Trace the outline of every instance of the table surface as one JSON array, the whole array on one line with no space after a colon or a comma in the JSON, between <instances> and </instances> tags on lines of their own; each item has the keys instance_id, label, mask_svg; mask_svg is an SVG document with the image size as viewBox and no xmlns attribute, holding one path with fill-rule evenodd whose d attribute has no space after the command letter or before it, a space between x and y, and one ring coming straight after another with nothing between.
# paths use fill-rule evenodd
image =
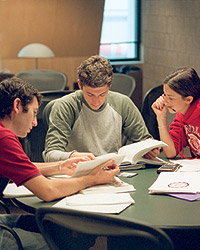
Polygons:
<instances>
[{"instance_id":1,"label":"table surface","mask_svg":"<svg viewBox=\"0 0 200 250\"><path fill-rule=\"evenodd\" d=\"M156 168L146 168L148 169L134 170L128 172L136 172L139 174L137 176L130 178L120 178L123 180L131 184L133 184L137 191L131 193L131 195L136 202L118 215L112 215L115 216L119 216L120 218L131 219L142 221L161 228L196 228L200 227L200 218L199 213L200 205L200 201L191 202L171 197L167 195L152 195L148 194L148 189L150 186L156 179L158 175L156 172ZM29 212L34 213L37 208L44 206L51 206L58 201L50 202L45 202L34 196L30 197L15 198L14 200L18 206Z\"/></svg>"}]
</instances>

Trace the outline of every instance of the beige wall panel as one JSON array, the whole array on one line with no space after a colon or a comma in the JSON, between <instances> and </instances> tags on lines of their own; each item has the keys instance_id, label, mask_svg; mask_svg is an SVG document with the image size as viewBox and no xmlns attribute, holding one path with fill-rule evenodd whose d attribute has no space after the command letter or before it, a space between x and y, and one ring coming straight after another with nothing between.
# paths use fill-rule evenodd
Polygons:
<instances>
[{"instance_id":1,"label":"beige wall panel","mask_svg":"<svg viewBox=\"0 0 200 250\"><path fill-rule=\"evenodd\" d=\"M87 58L87 56L85 57L67 57L57 58L59 57L47 59L39 59L38 62L38 68L41 69L50 69L57 70L63 72L67 75L68 79L68 84L71 90L73 89L73 83L78 80L77 79L77 68L80 64L81 62ZM15 59L4 59L3 67L4 69L8 69L12 72L15 73L24 70L34 69L35 65L35 63L34 59L25 59L17 58Z\"/></svg>"},{"instance_id":2,"label":"beige wall panel","mask_svg":"<svg viewBox=\"0 0 200 250\"><path fill-rule=\"evenodd\" d=\"M43 43L50 47L55 53L56 57L51 59L39 59L38 67L41 68L60 70L67 74L69 78L69 85L72 86L73 81L76 81L76 69L82 60L99 52L99 47L103 14L104 0L11 0L7 1L0 1L0 55L3 69L7 68L13 73L28 69L33 69L35 66L34 59L27 59L17 58L18 52L26 45L35 42Z\"/></svg>"}]
</instances>

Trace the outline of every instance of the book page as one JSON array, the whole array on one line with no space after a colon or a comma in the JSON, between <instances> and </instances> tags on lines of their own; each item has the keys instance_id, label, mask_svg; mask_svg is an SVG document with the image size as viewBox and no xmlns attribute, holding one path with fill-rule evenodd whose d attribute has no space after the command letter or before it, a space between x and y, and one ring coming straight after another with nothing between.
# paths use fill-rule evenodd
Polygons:
<instances>
[{"instance_id":1,"label":"book page","mask_svg":"<svg viewBox=\"0 0 200 250\"><path fill-rule=\"evenodd\" d=\"M134 143L129 145L124 146L119 149L118 154L126 155L125 156L123 162L128 162L132 163L143 162L153 164L159 164L157 163L163 164L163 162L165 162L158 158L155 158L155 160L149 160L143 157L145 154L155 148L166 146L167 146L167 144L161 141L156 140L152 139L148 139L143 141Z\"/></svg>"},{"instance_id":2,"label":"book page","mask_svg":"<svg viewBox=\"0 0 200 250\"><path fill-rule=\"evenodd\" d=\"M124 155L120 155L113 153L109 153L111 154L106 154L98 157L94 160L82 162L79 162L77 165L77 167L72 177L77 177L86 175L90 173L94 168L103 163L111 159L113 159L115 160L115 164L118 165L120 164L124 157Z\"/></svg>"}]
</instances>

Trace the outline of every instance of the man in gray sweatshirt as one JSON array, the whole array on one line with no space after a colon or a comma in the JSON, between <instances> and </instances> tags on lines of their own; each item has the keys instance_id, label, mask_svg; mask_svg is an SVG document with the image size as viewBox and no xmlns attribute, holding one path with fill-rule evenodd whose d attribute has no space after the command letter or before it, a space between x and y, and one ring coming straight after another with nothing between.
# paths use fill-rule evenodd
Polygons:
<instances>
[{"instance_id":1,"label":"man in gray sweatshirt","mask_svg":"<svg viewBox=\"0 0 200 250\"><path fill-rule=\"evenodd\" d=\"M130 143L137 142L151 137L146 127L140 112L129 97L109 90L112 84L113 70L109 61L106 58L95 55L85 60L78 68L78 83L80 90L65 96L57 100L53 106L49 119L49 127L46 138L45 149L43 156L45 161L57 161L66 159L72 157L83 156L87 156L93 159L97 156L104 154L118 151L123 144L124 138ZM152 158L159 154L159 149L154 149L148 153L148 157Z\"/></svg>"}]
</instances>

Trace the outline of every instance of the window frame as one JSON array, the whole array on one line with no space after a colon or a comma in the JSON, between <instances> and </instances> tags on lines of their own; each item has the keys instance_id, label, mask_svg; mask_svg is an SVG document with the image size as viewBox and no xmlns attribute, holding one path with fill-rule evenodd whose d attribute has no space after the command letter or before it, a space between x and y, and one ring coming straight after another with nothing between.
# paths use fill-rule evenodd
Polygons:
<instances>
[{"instance_id":1,"label":"window frame","mask_svg":"<svg viewBox=\"0 0 200 250\"><path fill-rule=\"evenodd\" d=\"M135 37L136 35L136 41L134 41L136 53L136 57L134 58L118 58L112 59L108 57L106 57L111 63L122 62L127 62L140 61L141 59L141 2L140 0L136 0L136 9L135 18L136 28L137 26ZM101 47L101 37L100 39L100 45ZM100 48L99 49L99 55L100 53ZM103 25L103 20L102 22L102 27ZM105 42L104 44L106 44ZM111 42L110 44L112 44Z\"/></svg>"}]
</instances>

